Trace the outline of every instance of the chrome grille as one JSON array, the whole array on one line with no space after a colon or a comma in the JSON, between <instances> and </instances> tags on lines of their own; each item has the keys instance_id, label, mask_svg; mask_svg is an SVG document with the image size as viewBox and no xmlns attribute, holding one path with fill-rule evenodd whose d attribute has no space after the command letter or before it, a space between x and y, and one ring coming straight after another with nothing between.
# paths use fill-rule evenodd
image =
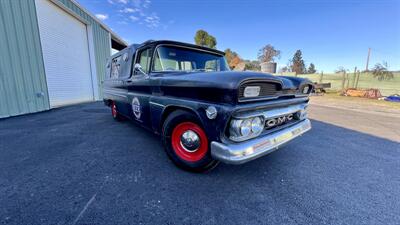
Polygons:
<instances>
[{"instance_id":1,"label":"chrome grille","mask_svg":"<svg viewBox=\"0 0 400 225\"><path fill-rule=\"evenodd\" d=\"M284 95L295 95L297 90L295 89L288 89L282 90L282 87L280 83L274 82L265 82L255 81L251 81L243 84L239 87L238 96L238 100L241 101L256 100L261 98L263 99L267 97L274 97ZM244 91L247 86L260 86L260 95L257 97L247 98L249 97L244 97Z\"/></svg>"},{"instance_id":2,"label":"chrome grille","mask_svg":"<svg viewBox=\"0 0 400 225\"><path fill-rule=\"evenodd\" d=\"M244 91L246 87L251 86L260 86L260 95L258 96L275 96L277 92L281 89L281 85L278 83L257 82L256 82L249 82L240 86L239 91L239 99L244 98Z\"/></svg>"}]
</instances>

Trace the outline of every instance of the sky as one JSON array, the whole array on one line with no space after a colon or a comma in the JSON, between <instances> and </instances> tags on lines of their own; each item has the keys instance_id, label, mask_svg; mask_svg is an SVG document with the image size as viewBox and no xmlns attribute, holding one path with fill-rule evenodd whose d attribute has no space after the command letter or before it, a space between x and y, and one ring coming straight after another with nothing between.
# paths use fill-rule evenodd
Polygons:
<instances>
[{"instance_id":1,"label":"sky","mask_svg":"<svg viewBox=\"0 0 400 225\"><path fill-rule=\"evenodd\" d=\"M258 50L269 43L281 51L281 57L277 59L278 67L286 65L297 49L301 49L306 65L314 63L318 72L333 72L340 66L353 71L355 66L361 70L365 69L368 51L371 47L370 68L377 63L387 62L390 70L400 70L400 0L294 0L196 0L77 0L81 5L99 18L117 34L129 43L140 43L147 40L172 40L193 43L195 32L200 28L217 38L217 49L222 50L229 48L238 53L241 58L253 60L257 59Z\"/></svg>"}]
</instances>

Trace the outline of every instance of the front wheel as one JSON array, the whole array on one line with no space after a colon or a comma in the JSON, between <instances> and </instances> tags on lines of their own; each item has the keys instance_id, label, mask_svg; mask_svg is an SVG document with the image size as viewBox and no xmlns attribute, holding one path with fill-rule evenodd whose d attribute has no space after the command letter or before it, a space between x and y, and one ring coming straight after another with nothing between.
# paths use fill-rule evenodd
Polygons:
<instances>
[{"instance_id":1,"label":"front wheel","mask_svg":"<svg viewBox=\"0 0 400 225\"><path fill-rule=\"evenodd\" d=\"M208 171L214 168L218 165L218 161L211 158L209 143L207 136L200 124L195 115L186 111L178 110L169 115L165 121L163 127L162 133L164 147L166 152L173 162L179 167L186 170L194 172L201 172Z\"/></svg>"}]
</instances>

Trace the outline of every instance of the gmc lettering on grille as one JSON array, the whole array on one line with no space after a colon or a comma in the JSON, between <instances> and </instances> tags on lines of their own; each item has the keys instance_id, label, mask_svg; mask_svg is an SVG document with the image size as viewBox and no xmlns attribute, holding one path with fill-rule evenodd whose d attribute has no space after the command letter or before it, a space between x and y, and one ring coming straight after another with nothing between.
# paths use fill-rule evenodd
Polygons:
<instances>
[{"instance_id":1,"label":"gmc lettering on grille","mask_svg":"<svg viewBox=\"0 0 400 225\"><path fill-rule=\"evenodd\" d=\"M293 120L294 119L294 115L292 114L288 114L290 115L286 115L271 119L266 120L265 125L265 129L270 129L277 126L284 124Z\"/></svg>"}]
</instances>

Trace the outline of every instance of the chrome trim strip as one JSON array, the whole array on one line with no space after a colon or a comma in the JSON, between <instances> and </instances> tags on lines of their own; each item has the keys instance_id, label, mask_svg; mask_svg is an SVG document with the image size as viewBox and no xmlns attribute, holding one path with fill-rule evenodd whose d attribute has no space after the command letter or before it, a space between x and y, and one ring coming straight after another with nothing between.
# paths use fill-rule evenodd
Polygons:
<instances>
[{"instance_id":1,"label":"chrome trim strip","mask_svg":"<svg viewBox=\"0 0 400 225\"><path fill-rule=\"evenodd\" d=\"M123 92L125 91L119 91L118 89L104 88L103 89L104 91L116 93L124 94L129 93L127 91Z\"/></svg>"},{"instance_id":2,"label":"chrome trim strip","mask_svg":"<svg viewBox=\"0 0 400 225\"><path fill-rule=\"evenodd\" d=\"M281 116L293 113L304 110L306 110L308 104L307 103L303 103L303 104L292 105L287 107L271 109L269 110L262 110L249 112L245 112L239 113L233 116L233 118L240 119L245 119L250 117L261 116L265 119L271 118L275 118Z\"/></svg>"},{"instance_id":3,"label":"chrome trim strip","mask_svg":"<svg viewBox=\"0 0 400 225\"><path fill-rule=\"evenodd\" d=\"M252 102L259 101L268 100L277 99L282 96L268 96L266 97L261 97L251 98L245 99L243 98L238 100L238 102L242 103L245 102Z\"/></svg>"},{"instance_id":4,"label":"chrome trim strip","mask_svg":"<svg viewBox=\"0 0 400 225\"><path fill-rule=\"evenodd\" d=\"M112 95L121 97L126 98L128 97L124 94L126 93L121 94L121 92L110 91L108 90L103 90L104 93Z\"/></svg>"},{"instance_id":5,"label":"chrome trim strip","mask_svg":"<svg viewBox=\"0 0 400 225\"><path fill-rule=\"evenodd\" d=\"M159 106L164 108L165 106L161 104L153 102L150 101L149 103L153 105Z\"/></svg>"},{"instance_id":6,"label":"chrome trim strip","mask_svg":"<svg viewBox=\"0 0 400 225\"><path fill-rule=\"evenodd\" d=\"M211 142L211 153L212 157L216 159L225 163L232 164L242 164L260 157L265 155L271 153L290 141L295 138L303 134L311 129L311 123L309 119L306 119L301 122L287 128L270 134L246 141L240 143L236 143L226 144L215 141Z\"/></svg>"},{"instance_id":7,"label":"chrome trim strip","mask_svg":"<svg viewBox=\"0 0 400 225\"><path fill-rule=\"evenodd\" d=\"M262 97L264 96L251 98L246 99L242 97L238 102L242 103L247 102L255 102L259 101L268 100L277 99L281 97L294 96L296 98L304 97L308 97L309 95L292 94L282 94L284 95L272 96L268 96Z\"/></svg>"}]
</instances>

